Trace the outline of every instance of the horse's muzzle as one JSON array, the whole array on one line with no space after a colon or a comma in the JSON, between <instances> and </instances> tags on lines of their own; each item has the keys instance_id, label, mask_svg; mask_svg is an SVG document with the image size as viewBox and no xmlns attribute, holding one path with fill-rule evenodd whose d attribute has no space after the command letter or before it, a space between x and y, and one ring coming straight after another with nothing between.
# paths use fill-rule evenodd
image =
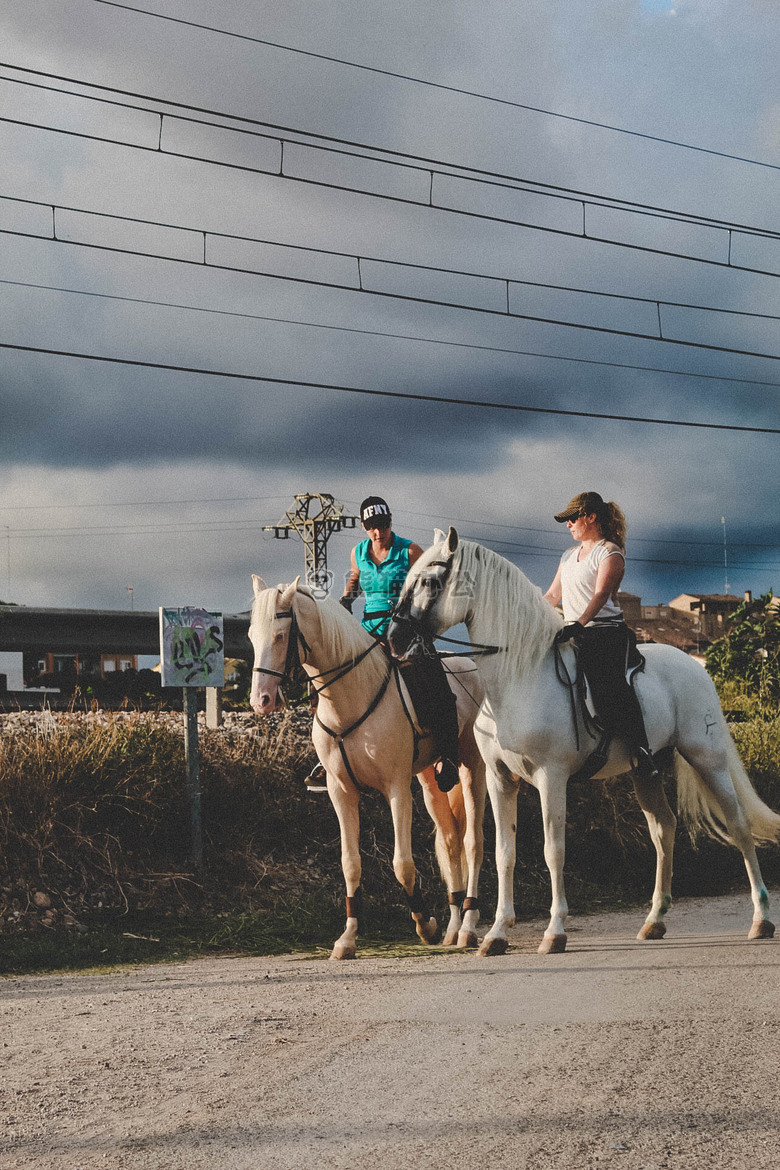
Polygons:
<instances>
[{"instance_id":1,"label":"horse's muzzle","mask_svg":"<svg viewBox=\"0 0 780 1170\"><path fill-rule=\"evenodd\" d=\"M419 621L407 615L401 615L392 618L387 633L387 639L391 652L395 658L401 660L413 658L424 651L425 640L419 627Z\"/></svg>"}]
</instances>

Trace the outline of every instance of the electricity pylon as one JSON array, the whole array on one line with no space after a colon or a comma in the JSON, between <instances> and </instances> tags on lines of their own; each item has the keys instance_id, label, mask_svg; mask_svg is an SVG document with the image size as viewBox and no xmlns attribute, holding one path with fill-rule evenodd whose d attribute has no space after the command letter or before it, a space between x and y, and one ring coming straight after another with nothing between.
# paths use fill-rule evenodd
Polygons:
<instances>
[{"instance_id":1,"label":"electricity pylon","mask_svg":"<svg viewBox=\"0 0 780 1170\"><path fill-rule=\"evenodd\" d=\"M327 568L327 542L333 534L344 529L354 529L360 521L358 517L344 513L344 504L338 503L330 493L302 493L295 496L295 506L286 512L285 518L276 525L266 525L263 530L272 532L276 539L288 539L291 533L295 533L304 544L306 582L315 594L324 595L330 591L332 577Z\"/></svg>"}]
</instances>

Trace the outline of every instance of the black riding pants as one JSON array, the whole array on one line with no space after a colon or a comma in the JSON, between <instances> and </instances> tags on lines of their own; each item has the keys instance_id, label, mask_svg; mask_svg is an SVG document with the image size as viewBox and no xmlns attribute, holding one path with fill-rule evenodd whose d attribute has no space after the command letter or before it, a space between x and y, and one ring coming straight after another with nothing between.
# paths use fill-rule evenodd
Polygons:
<instances>
[{"instance_id":1,"label":"black riding pants","mask_svg":"<svg viewBox=\"0 0 780 1170\"><path fill-rule=\"evenodd\" d=\"M419 681L413 692L417 717L420 725L430 729L434 736L441 755L458 765L458 728L457 705L455 696L449 685L443 664L434 650L429 654L423 654L414 658L414 668Z\"/></svg>"},{"instance_id":2,"label":"black riding pants","mask_svg":"<svg viewBox=\"0 0 780 1170\"><path fill-rule=\"evenodd\" d=\"M627 739L633 749L647 746L647 738L639 701L633 689L626 679L626 674L632 641L632 633L623 621L608 624L587 626L577 640L580 664L589 686L592 700L599 721L607 733Z\"/></svg>"}]
</instances>

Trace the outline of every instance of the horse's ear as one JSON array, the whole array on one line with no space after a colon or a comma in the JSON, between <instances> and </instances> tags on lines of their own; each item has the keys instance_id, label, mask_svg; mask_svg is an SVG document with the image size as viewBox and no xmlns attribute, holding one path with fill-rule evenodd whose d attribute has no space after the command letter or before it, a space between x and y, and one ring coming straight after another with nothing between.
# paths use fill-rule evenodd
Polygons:
<instances>
[{"instance_id":1,"label":"horse's ear","mask_svg":"<svg viewBox=\"0 0 780 1170\"><path fill-rule=\"evenodd\" d=\"M291 608L300 580L300 575L293 582L285 587L280 587L282 590L279 605L279 609L287 609Z\"/></svg>"},{"instance_id":2,"label":"horse's ear","mask_svg":"<svg viewBox=\"0 0 780 1170\"><path fill-rule=\"evenodd\" d=\"M446 536L443 530L437 527L434 529L434 533L433 544L440 544L444 542L446 538Z\"/></svg>"},{"instance_id":3,"label":"horse's ear","mask_svg":"<svg viewBox=\"0 0 780 1170\"><path fill-rule=\"evenodd\" d=\"M459 539L457 531L454 527L450 526L447 535L447 546L449 554L454 554L454 553L458 546Z\"/></svg>"},{"instance_id":4,"label":"horse's ear","mask_svg":"<svg viewBox=\"0 0 780 1170\"><path fill-rule=\"evenodd\" d=\"M257 599L261 592L265 591L268 587L262 577L252 573L252 578L254 595Z\"/></svg>"}]
</instances>

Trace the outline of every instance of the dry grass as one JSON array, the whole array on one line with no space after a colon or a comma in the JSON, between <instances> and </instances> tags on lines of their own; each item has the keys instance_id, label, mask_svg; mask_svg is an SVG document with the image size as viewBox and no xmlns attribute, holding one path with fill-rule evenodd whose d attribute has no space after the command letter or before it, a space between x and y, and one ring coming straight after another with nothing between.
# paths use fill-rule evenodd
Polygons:
<instances>
[{"instance_id":1,"label":"dry grass","mask_svg":"<svg viewBox=\"0 0 780 1170\"><path fill-rule=\"evenodd\" d=\"M338 931L343 903L338 824L327 796L308 796L302 782L315 757L302 731L307 716L294 713L248 737L224 730L201 735L201 778L203 794L204 866L197 874L188 863L189 825L180 721L106 715L100 723L83 719L0 734L0 932L38 937L89 930L90 936L114 924L117 930L159 936L161 924L201 923L198 946L269 950L328 944ZM572 908L648 898L652 884L655 857L629 780L570 784L567 842L567 887ZM361 801L362 841L367 918L386 935L408 939L409 923L391 867L393 844L390 814L380 797ZM743 702L746 721L733 726L736 740L761 796L776 808L780 803L780 715ZM542 914L549 902L538 797L530 788L521 791L518 824L517 906L522 916ZM679 834L675 871L676 895L715 892L745 882L741 859L735 851L704 841L695 850L683 832ZM435 868L431 827L415 784L414 851L424 889L438 913L444 910L444 893ZM492 823L488 812L482 894L486 919L496 898ZM764 850L763 865L769 881L780 881L780 849Z\"/></svg>"}]
</instances>

